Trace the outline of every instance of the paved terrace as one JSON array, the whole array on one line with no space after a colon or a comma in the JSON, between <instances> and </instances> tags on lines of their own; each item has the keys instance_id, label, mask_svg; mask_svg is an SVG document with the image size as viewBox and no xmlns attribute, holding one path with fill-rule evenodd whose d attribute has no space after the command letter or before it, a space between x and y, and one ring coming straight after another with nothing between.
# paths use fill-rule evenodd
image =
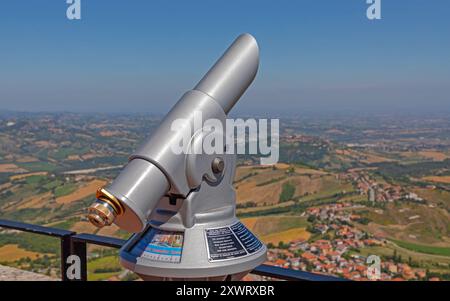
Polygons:
<instances>
[{"instance_id":1,"label":"paved terrace","mask_svg":"<svg viewBox=\"0 0 450 301\"><path fill-rule=\"evenodd\" d=\"M56 281L60 280L44 275L31 272L18 269L0 265L0 281Z\"/></svg>"}]
</instances>

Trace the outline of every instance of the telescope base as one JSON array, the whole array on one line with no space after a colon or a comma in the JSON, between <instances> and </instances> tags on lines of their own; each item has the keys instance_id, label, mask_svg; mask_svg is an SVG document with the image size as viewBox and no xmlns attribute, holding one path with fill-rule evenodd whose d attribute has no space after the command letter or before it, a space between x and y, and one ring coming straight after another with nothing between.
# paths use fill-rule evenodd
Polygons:
<instances>
[{"instance_id":1,"label":"telescope base","mask_svg":"<svg viewBox=\"0 0 450 301\"><path fill-rule=\"evenodd\" d=\"M144 280L212 280L216 281L227 280L239 280L257 266L266 261L267 249L236 217L227 222L213 225L209 224L198 224L191 228L187 228L184 232L178 231L169 231L149 226L141 233L133 236L120 251L120 261L123 266L139 275Z\"/></svg>"}]
</instances>

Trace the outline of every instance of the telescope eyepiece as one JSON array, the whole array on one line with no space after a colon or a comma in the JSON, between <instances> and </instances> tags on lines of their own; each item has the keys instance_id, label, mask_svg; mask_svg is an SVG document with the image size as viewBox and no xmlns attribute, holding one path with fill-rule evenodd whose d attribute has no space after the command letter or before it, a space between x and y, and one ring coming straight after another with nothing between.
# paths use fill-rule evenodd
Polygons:
<instances>
[{"instance_id":1,"label":"telescope eyepiece","mask_svg":"<svg viewBox=\"0 0 450 301\"><path fill-rule=\"evenodd\" d=\"M110 205L110 204L102 200L98 200L88 208L88 216L89 221L97 227L100 228L111 225L114 221L116 216L116 214L114 210Z\"/></svg>"},{"instance_id":2,"label":"telescope eyepiece","mask_svg":"<svg viewBox=\"0 0 450 301\"><path fill-rule=\"evenodd\" d=\"M100 228L111 225L114 221L117 215L122 214L124 210L120 202L111 194L103 188L102 188L97 191L97 199L88 209L88 213L87 217L91 223Z\"/></svg>"}]
</instances>

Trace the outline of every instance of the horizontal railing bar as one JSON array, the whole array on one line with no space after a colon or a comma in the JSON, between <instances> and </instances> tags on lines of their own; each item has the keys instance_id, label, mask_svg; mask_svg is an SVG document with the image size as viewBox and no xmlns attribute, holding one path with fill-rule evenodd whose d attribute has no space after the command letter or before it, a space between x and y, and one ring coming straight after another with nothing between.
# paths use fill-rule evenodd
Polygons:
<instances>
[{"instance_id":1,"label":"horizontal railing bar","mask_svg":"<svg viewBox=\"0 0 450 301\"><path fill-rule=\"evenodd\" d=\"M319 274L314 274L314 273L296 270L279 267L265 264L262 264L250 272L252 274L286 280L303 281L345 281L345 279L332 276L323 275Z\"/></svg>"},{"instance_id":2,"label":"horizontal railing bar","mask_svg":"<svg viewBox=\"0 0 450 301\"><path fill-rule=\"evenodd\" d=\"M94 235L95 234L80 233L82 234L77 234L72 237L73 240L87 243L116 248L121 248L126 242L126 240L122 239L104 236Z\"/></svg>"},{"instance_id":3,"label":"horizontal railing bar","mask_svg":"<svg viewBox=\"0 0 450 301\"><path fill-rule=\"evenodd\" d=\"M72 231L62 229L43 226L14 221L0 219L0 227L5 228L17 230L50 236L59 237L65 237L74 235L76 233Z\"/></svg>"},{"instance_id":4,"label":"horizontal railing bar","mask_svg":"<svg viewBox=\"0 0 450 301\"><path fill-rule=\"evenodd\" d=\"M81 242L115 248L121 248L126 242L126 240L112 237L84 233L78 234L72 231L49 227L13 221L0 219L0 228L5 228L45 235L63 238L68 237L75 242ZM262 264L250 272L252 274L285 280L310 281L346 281L346 279L337 277L290 269L264 264Z\"/></svg>"}]
</instances>

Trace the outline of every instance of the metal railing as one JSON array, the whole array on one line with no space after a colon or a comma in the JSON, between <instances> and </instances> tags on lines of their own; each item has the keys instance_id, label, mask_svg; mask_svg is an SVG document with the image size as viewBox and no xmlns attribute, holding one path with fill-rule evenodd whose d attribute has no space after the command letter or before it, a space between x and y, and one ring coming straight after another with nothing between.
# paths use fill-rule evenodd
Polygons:
<instances>
[{"instance_id":1,"label":"metal railing","mask_svg":"<svg viewBox=\"0 0 450 301\"><path fill-rule=\"evenodd\" d=\"M49 227L13 221L0 219L0 228L12 229L31 233L59 238L61 251L61 279L64 281L70 281L67 276L67 270L69 266L65 259L72 255L76 255L80 258L81 276L78 280L87 281L87 244L92 244L114 248L120 248L125 244L126 240L110 237L96 235L83 233L78 234L72 231ZM262 264L249 273L253 274L281 280L308 281L341 281L345 279L332 276L323 275L307 272Z\"/></svg>"}]
</instances>

